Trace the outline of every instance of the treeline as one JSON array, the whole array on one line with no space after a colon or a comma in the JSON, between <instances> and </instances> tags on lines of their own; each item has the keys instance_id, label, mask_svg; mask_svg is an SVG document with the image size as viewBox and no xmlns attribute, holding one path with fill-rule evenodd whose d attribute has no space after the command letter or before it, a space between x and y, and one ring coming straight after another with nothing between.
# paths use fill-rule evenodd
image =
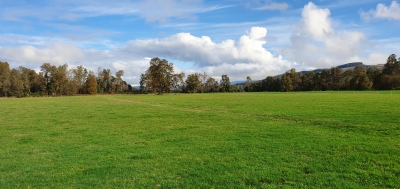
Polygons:
<instances>
[{"instance_id":1,"label":"treeline","mask_svg":"<svg viewBox=\"0 0 400 189\"><path fill-rule=\"evenodd\" d=\"M279 77L272 77L270 76L261 81L256 82L252 82L249 76L245 85L245 91L251 91L255 92L260 91L279 91L283 92L298 91L313 91L336 90L396 90L400 89L400 58L396 60L396 55L393 54L388 57L387 61L382 70L376 68L370 67L367 70L365 66L358 66L353 69L348 69L344 71L339 68L332 68L329 70L323 70L320 72L315 73L312 71L306 73L298 72L294 69L292 69Z\"/></svg>"},{"instance_id":2,"label":"treeline","mask_svg":"<svg viewBox=\"0 0 400 189\"><path fill-rule=\"evenodd\" d=\"M232 86L230 83L230 78L226 75L222 75L220 82L204 73L196 73L188 75L184 81L185 73L174 73L174 68L173 64L164 59L154 58L150 60L150 66L144 74L141 74L140 85L140 93L155 93L159 94L166 93L201 93L220 92L224 92L243 91L243 86L236 85Z\"/></svg>"},{"instance_id":3,"label":"treeline","mask_svg":"<svg viewBox=\"0 0 400 189\"><path fill-rule=\"evenodd\" d=\"M124 71L120 70L113 75L109 69L103 69L99 68L96 76L93 71L89 71L81 65L76 68L68 69L68 65L55 66L45 62L41 67L41 72L37 72L28 68L22 67L10 69L8 62L0 62L0 97L4 97L13 96L17 97L38 96L52 96L86 94L101 94L108 93L110 94L128 92L141 93L200 93L223 92L240 92L244 91L253 92L268 91L272 92L309 91L340 90L395 90L400 89L400 58L397 59L395 53L388 57L387 61L382 70L372 67L358 66L353 69L347 69L344 71L339 68L333 68L319 72L315 72L311 71L304 74L293 69L290 70L280 76L269 76L260 81L253 82L248 75L245 85L231 85L228 75L222 75L220 82L206 74L208 73L197 73L191 74L186 77L184 73L175 73L173 64L164 59L154 58L150 60L150 67L140 76L140 88L135 90L122 79Z\"/></svg>"},{"instance_id":4,"label":"treeline","mask_svg":"<svg viewBox=\"0 0 400 189\"><path fill-rule=\"evenodd\" d=\"M400 89L400 57L398 60L395 54L391 54L388 59L382 70L373 67L357 66L353 69L347 69L344 71L339 68L333 68L317 72L311 71L304 74L293 69L279 76L269 76L260 81L254 81L248 76L244 85L231 85L228 75L222 75L220 82L209 76L205 73L196 73L188 75L184 81L185 73L174 74L173 65L166 60L162 60L158 58L153 58L150 62L150 66L146 72L141 75L140 86L141 93L148 93L150 92L159 94L172 92L195 93L224 92L240 92L244 91L251 92L264 92L262 91L275 92L308 91L343 90L395 90Z\"/></svg>"},{"instance_id":5,"label":"treeline","mask_svg":"<svg viewBox=\"0 0 400 189\"><path fill-rule=\"evenodd\" d=\"M68 69L68 65L66 64L58 66L52 65L48 63L44 63L41 67L41 72L38 73L34 70L20 66L21 67L10 69L8 62L0 62L0 97L7 97L12 96L17 97L40 96L53 96L85 94L110 93L111 94L116 93L120 93L125 90L128 90L130 86L122 79L124 72L123 70L118 71L114 76L109 69L103 69L99 68L97 76L95 75L93 71L89 71L81 65L76 68Z\"/></svg>"}]
</instances>

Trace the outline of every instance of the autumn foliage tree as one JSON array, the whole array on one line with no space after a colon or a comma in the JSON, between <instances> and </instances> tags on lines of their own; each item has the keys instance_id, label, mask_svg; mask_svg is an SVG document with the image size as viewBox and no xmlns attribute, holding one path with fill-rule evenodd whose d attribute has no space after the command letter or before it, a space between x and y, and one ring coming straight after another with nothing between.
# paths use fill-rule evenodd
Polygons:
<instances>
[{"instance_id":1,"label":"autumn foliage tree","mask_svg":"<svg viewBox=\"0 0 400 189\"><path fill-rule=\"evenodd\" d=\"M170 92L171 88L171 80L174 73L174 68L172 63L170 63L166 60L165 59L153 58L150 62L150 66L146 72L146 86L150 88L153 93L161 94Z\"/></svg>"}]
</instances>

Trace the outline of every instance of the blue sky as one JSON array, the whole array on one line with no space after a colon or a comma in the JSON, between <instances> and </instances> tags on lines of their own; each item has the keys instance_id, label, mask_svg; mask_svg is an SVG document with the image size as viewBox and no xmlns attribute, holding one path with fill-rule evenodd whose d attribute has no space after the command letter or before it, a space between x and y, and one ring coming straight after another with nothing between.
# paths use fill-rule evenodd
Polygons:
<instances>
[{"instance_id":1,"label":"blue sky","mask_svg":"<svg viewBox=\"0 0 400 189\"><path fill-rule=\"evenodd\" d=\"M24 66L38 71L43 63L50 63L56 65L67 63L71 68L81 65L97 73L98 67L111 69L114 73L122 68L125 72L124 79L129 83L138 84L140 74L145 72L152 57L164 58L175 64L175 71L189 74L202 71L219 80L222 74L226 74L233 80L244 80L248 75L254 80L282 73L292 68L299 70L308 70L316 68L326 68L350 62L361 61L367 64L385 63L386 59L390 54L400 52L400 38L399 34L400 24L400 6L397 1L387 0L367 0L359 1L337 0L317 0L313 1L293 0L138 0L108 1L104 0L14 0L0 0L0 60L9 62L12 67Z\"/></svg>"}]
</instances>

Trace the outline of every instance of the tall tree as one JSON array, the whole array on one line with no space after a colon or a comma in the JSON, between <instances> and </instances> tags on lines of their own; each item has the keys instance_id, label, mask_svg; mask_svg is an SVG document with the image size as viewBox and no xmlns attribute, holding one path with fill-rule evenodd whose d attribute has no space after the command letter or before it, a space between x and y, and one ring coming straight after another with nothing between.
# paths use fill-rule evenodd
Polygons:
<instances>
[{"instance_id":1,"label":"tall tree","mask_svg":"<svg viewBox=\"0 0 400 189\"><path fill-rule=\"evenodd\" d=\"M358 66L354 68L354 75L352 79L350 81L350 85L352 89L357 90L368 90L372 88L372 83L369 79L366 73L365 67L361 66Z\"/></svg>"},{"instance_id":2,"label":"tall tree","mask_svg":"<svg viewBox=\"0 0 400 189\"><path fill-rule=\"evenodd\" d=\"M52 75L51 80L52 78L52 83L55 90L55 94L53 95L67 95L67 89L68 91L67 85L69 80L68 79L67 75L69 74L68 70L68 66L69 65L65 64L57 67L56 71Z\"/></svg>"},{"instance_id":3,"label":"tall tree","mask_svg":"<svg viewBox=\"0 0 400 189\"><path fill-rule=\"evenodd\" d=\"M209 77L206 82L206 91L209 92L218 92L218 80L217 82L214 78L210 77Z\"/></svg>"},{"instance_id":4,"label":"tall tree","mask_svg":"<svg viewBox=\"0 0 400 189\"><path fill-rule=\"evenodd\" d=\"M281 79L280 91L283 92L289 92L294 90L293 87L292 80L290 76L290 74L284 74Z\"/></svg>"},{"instance_id":5,"label":"tall tree","mask_svg":"<svg viewBox=\"0 0 400 189\"><path fill-rule=\"evenodd\" d=\"M9 92L10 96L20 97L24 96L24 89L23 82L21 78L20 72L16 69L15 68L11 70L10 75L10 88Z\"/></svg>"},{"instance_id":6,"label":"tall tree","mask_svg":"<svg viewBox=\"0 0 400 189\"><path fill-rule=\"evenodd\" d=\"M18 70L20 74L21 79L23 83L24 91L23 89L24 96L28 96L31 95L32 85L33 87L33 82L36 76L37 75L35 71L28 68L26 68L22 66L21 65L18 69Z\"/></svg>"},{"instance_id":7,"label":"tall tree","mask_svg":"<svg viewBox=\"0 0 400 189\"><path fill-rule=\"evenodd\" d=\"M330 72L329 81L329 89L332 90L339 90L343 88L342 73L341 69L339 68L331 68Z\"/></svg>"},{"instance_id":8,"label":"tall tree","mask_svg":"<svg viewBox=\"0 0 400 189\"><path fill-rule=\"evenodd\" d=\"M343 75L343 88L347 90L352 89L351 82L351 81L354 76L354 70L350 69L346 70L345 70L342 75Z\"/></svg>"},{"instance_id":9,"label":"tall tree","mask_svg":"<svg viewBox=\"0 0 400 189\"><path fill-rule=\"evenodd\" d=\"M90 71L87 78L86 83L86 90L88 94L97 94L97 80L93 72Z\"/></svg>"},{"instance_id":10,"label":"tall tree","mask_svg":"<svg viewBox=\"0 0 400 189\"><path fill-rule=\"evenodd\" d=\"M250 92L253 91L252 86L251 88L252 80L250 76L247 76L246 78L246 82L244 88L244 89L246 92Z\"/></svg>"},{"instance_id":11,"label":"tall tree","mask_svg":"<svg viewBox=\"0 0 400 189\"><path fill-rule=\"evenodd\" d=\"M367 69L367 75L370 81L372 81L373 85L373 89L376 89L377 90L381 88L381 83L382 71L376 68L373 68L371 67Z\"/></svg>"},{"instance_id":12,"label":"tall tree","mask_svg":"<svg viewBox=\"0 0 400 189\"><path fill-rule=\"evenodd\" d=\"M230 81L229 77L226 75L222 75L220 83L220 91L223 92L231 92L231 88Z\"/></svg>"},{"instance_id":13,"label":"tall tree","mask_svg":"<svg viewBox=\"0 0 400 189\"><path fill-rule=\"evenodd\" d=\"M115 76L116 80L117 92L122 92L123 90L123 88L124 82L122 78L124 74L124 71L122 70L118 70L120 71L116 72L116 78Z\"/></svg>"},{"instance_id":14,"label":"tall tree","mask_svg":"<svg viewBox=\"0 0 400 189\"><path fill-rule=\"evenodd\" d=\"M263 81L263 90L266 91L270 92L275 91L279 91L278 87L276 85L277 78L275 77L269 76L264 80Z\"/></svg>"},{"instance_id":15,"label":"tall tree","mask_svg":"<svg viewBox=\"0 0 400 189\"><path fill-rule=\"evenodd\" d=\"M73 78L76 82L78 85L78 93L82 94L85 93L85 84L88 76L88 72L86 68L85 68L81 65L76 68L77 69L72 69L73 77Z\"/></svg>"},{"instance_id":16,"label":"tall tree","mask_svg":"<svg viewBox=\"0 0 400 189\"><path fill-rule=\"evenodd\" d=\"M383 68L382 73L388 75L396 74L400 74L400 57L398 61L396 58L396 56L397 55L393 54L389 56L386 63Z\"/></svg>"},{"instance_id":17,"label":"tall tree","mask_svg":"<svg viewBox=\"0 0 400 189\"><path fill-rule=\"evenodd\" d=\"M171 79L174 73L174 71L173 64L164 59L154 58L150 60L150 66L146 72L147 77L147 81L146 85L149 86L153 93L161 94L163 93L170 92L171 86Z\"/></svg>"},{"instance_id":18,"label":"tall tree","mask_svg":"<svg viewBox=\"0 0 400 189\"><path fill-rule=\"evenodd\" d=\"M111 91L110 90L110 88L112 80L112 74L110 70L111 69L105 69L101 70L101 68L99 68L98 79L97 77L98 83L99 93L103 93Z\"/></svg>"},{"instance_id":19,"label":"tall tree","mask_svg":"<svg viewBox=\"0 0 400 189\"><path fill-rule=\"evenodd\" d=\"M171 88L174 90L172 91L178 92L182 92L183 88L185 84L184 80L182 79L185 77L185 73L181 72L182 73L174 74L173 75L170 82L171 82Z\"/></svg>"},{"instance_id":20,"label":"tall tree","mask_svg":"<svg viewBox=\"0 0 400 189\"><path fill-rule=\"evenodd\" d=\"M188 75L188 76L185 82L186 84L186 89L188 93L192 93L201 92L201 86L200 75L202 74L195 73Z\"/></svg>"},{"instance_id":21,"label":"tall tree","mask_svg":"<svg viewBox=\"0 0 400 189\"><path fill-rule=\"evenodd\" d=\"M46 85L46 91L47 95L51 95L53 89L52 88L51 78L51 74L55 72L56 68L57 67L53 66L49 63L45 63L41 66L41 71L44 73L44 77L46 81L45 84L46 82L45 87Z\"/></svg>"},{"instance_id":22,"label":"tall tree","mask_svg":"<svg viewBox=\"0 0 400 189\"><path fill-rule=\"evenodd\" d=\"M315 73L312 71L310 71L308 72L301 77L302 83L302 90L306 91L310 91L314 90L315 86Z\"/></svg>"},{"instance_id":23,"label":"tall tree","mask_svg":"<svg viewBox=\"0 0 400 189\"><path fill-rule=\"evenodd\" d=\"M1 62L0 60L0 96L4 96L7 97L10 89L10 84L11 84L9 79L10 77L10 68L8 63L6 62Z\"/></svg>"},{"instance_id":24,"label":"tall tree","mask_svg":"<svg viewBox=\"0 0 400 189\"><path fill-rule=\"evenodd\" d=\"M400 87L400 57L397 61L395 53L393 54L388 57L387 62L384 66L383 70L382 71L383 75L381 79L381 83L382 89L399 89Z\"/></svg>"},{"instance_id":25,"label":"tall tree","mask_svg":"<svg viewBox=\"0 0 400 189\"><path fill-rule=\"evenodd\" d=\"M147 74L141 74L140 81L140 91L143 93L149 89L146 87L147 79Z\"/></svg>"},{"instance_id":26,"label":"tall tree","mask_svg":"<svg viewBox=\"0 0 400 189\"><path fill-rule=\"evenodd\" d=\"M201 85L200 89L201 87L201 92L204 93L204 92L208 92L207 89L207 81L210 77L208 76L206 72L202 73L204 74L199 74L199 77Z\"/></svg>"}]
</instances>

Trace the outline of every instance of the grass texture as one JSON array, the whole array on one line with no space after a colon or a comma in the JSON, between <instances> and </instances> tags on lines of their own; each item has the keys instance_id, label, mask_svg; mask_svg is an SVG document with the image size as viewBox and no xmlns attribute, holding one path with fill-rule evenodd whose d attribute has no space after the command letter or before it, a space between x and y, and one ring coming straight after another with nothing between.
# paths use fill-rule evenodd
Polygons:
<instances>
[{"instance_id":1,"label":"grass texture","mask_svg":"<svg viewBox=\"0 0 400 189\"><path fill-rule=\"evenodd\" d=\"M395 188L400 186L400 91L386 91L348 92L269 93L244 93L141 95L117 95L44 98L0 99L0 188Z\"/></svg>"}]
</instances>

